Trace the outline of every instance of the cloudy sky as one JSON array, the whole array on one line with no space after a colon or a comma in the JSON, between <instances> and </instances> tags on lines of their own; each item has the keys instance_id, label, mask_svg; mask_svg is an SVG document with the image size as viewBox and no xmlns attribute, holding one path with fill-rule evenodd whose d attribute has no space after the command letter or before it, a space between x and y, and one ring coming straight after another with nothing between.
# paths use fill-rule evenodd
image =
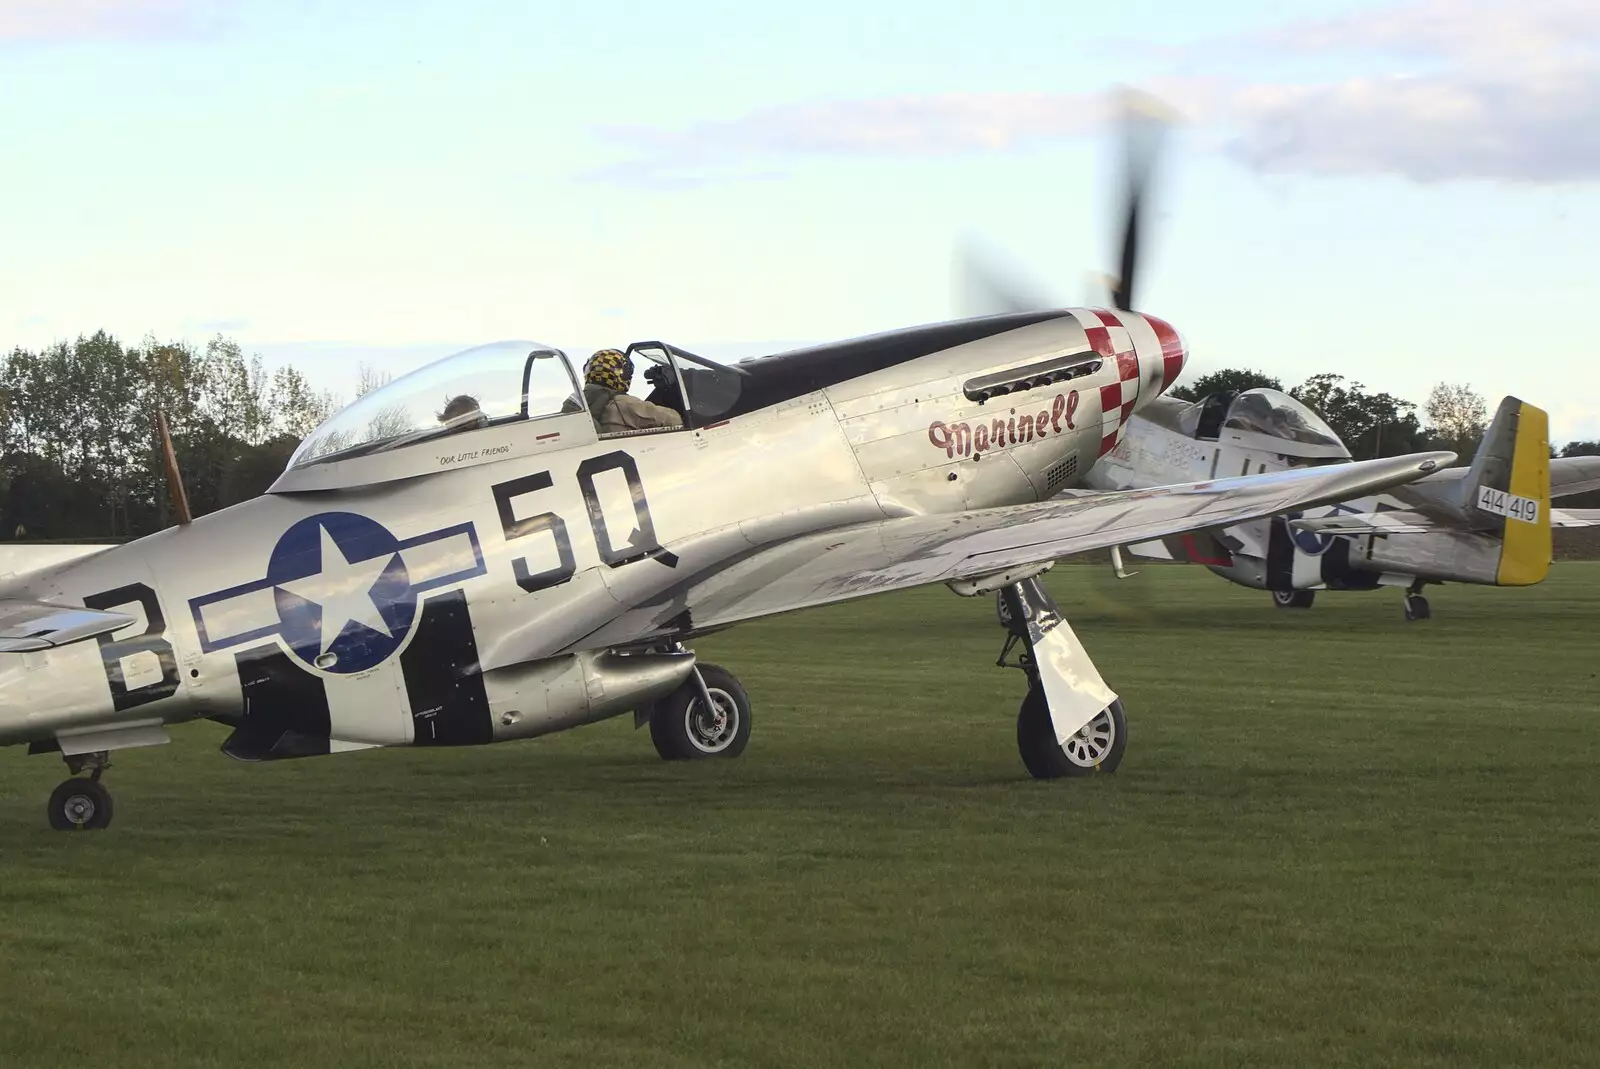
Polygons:
<instances>
[{"instance_id":1,"label":"cloudy sky","mask_svg":"<svg viewBox=\"0 0 1600 1069\"><path fill-rule=\"evenodd\" d=\"M954 251L974 241L1065 304L1089 299L1091 274L1111 267L1114 151L1103 120L1109 88L1132 83L1162 96L1184 119L1168 146L1139 303L1185 332L1196 368L1255 365L1292 383L1327 370L1421 401L1435 381L1467 382L1491 398L1512 392L1552 410L1555 438L1600 437L1600 352L1587 315L1600 304L1600 4L1592 0L1135 0L1091 6L1039 1L903 0L815 0L801 7L707 0L608 5L480 0L0 0L0 347L40 345L97 329L203 340L219 331L346 391L363 358L399 372L457 348L504 338L538 339L580 349L656 337L711 355L733 356L957 316Z\"/></svg>"}]
</instances>

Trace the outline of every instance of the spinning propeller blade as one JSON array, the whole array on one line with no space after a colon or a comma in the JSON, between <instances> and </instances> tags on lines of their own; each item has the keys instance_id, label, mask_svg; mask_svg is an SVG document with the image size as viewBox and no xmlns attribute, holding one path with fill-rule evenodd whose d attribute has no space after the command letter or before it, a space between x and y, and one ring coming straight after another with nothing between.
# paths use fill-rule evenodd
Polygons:
<instances>
[{"instance_id":1,"label":"spinning propeller blade","mask_svg":"<svg viewBox=\"0 0 1600 1069\"><path fill-rule=\"evenodd\" d=\"M1097 274L1090 275L1091 305L1101 303L1108 295L1113 308L1132 310L1138 267L1147 192L1165 136L1174 116L1170 109L1149 94L1129 89L1118 93L1116 112L1124 143L1122 226L1118 263L1120 272L1115 278ZM1002 266L996 256L980 254L973 242L967 240L958 254L957 268L964 315L980 315L1043 310L1062 306L1062 302L1050 300L1015 268Z\"/></svg>"},{"instance_id":2,"label":"spinning propeller blade","mask_svg":"<svg viewBox=\"0 0 1600 1069\"><path fill-rule=\"evenodd\" d=\"M1120 117L1124 134L1124 221L1120 257L1120 272L1112 290L1112 304L1117 309L1132 310L1141 235L1141 217L1147 190L1165 134L1170 124L1170 110L1148 94L1133 90L1125 90L1120 95Z\"/></svg>"},{"instance_id":3,"label":"spinning propeller blade","mask_svg":"<svg viewBox=\"0 0 1600 1069\"><path fill-rule=\"evenodd\" d=\"M1058 307L1058 303L1035 289L1031 282L1013 267L1005 266L997 255L983 250L975 242L967 240L958 254L956 263L962 315L976 316L1035 311Z\"/></svg>"}]
</instances>

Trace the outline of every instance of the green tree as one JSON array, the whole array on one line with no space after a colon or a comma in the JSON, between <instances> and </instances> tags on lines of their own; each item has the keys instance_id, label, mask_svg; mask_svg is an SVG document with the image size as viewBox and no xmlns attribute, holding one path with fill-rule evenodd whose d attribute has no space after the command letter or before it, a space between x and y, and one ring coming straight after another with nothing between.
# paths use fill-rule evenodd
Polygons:
<instances>
[{"instance_id":1,"label":"green tree","mask_svg":"<svg viewBox=\"0 0 1600 1069\"><path fill-rule=\"evenodd\" d=\"M1449 384L1441 382L1434 387L1427 401L1426 410L1429 423L1428 434L1434 446L1455 451L1463 462L1470 460L1481 442L1488 423L1488 410L1484 398L1466 385Z\"/></svg>"},{"instance_id":2,"label":"green tree","mask_svg":"<svg viewBox=\"0 0 1600 1069\"><path fill-rule=\"evenodd\" d=\"M1557 455L1564 458L1587 456L1600 456L1600 440L1590 440L1586 441L1570 441L1561 449Z\"/></svg>"},{"instance_id":3,"label":"green tree","mask_svg":"<svg viewBox=\"0 0 1600 1069\"><path fill-rule=\"evenodd\" d=\"M272 431L268 381L259 355L247 362L238 343L218 335L209 342L201 359L202 370L201 401L208 421L232 437L254 445L264 441Z\"/></svg>"},{"instance_id":4,"label":"green tree","mask_svg":"<svg viewBox=\"0 0 1600 1069\"><path fill-rule=\"evenodd\" d=\"M1387 393L1369 393L1364 385L1329 372L1309 378L1289 393L1317 413L1339 436L1356 460L1401 455L1419 450L1424 439L1423 430L1415 414L1415 405Z\"/></svg>"},{"instance_id":5,"label":"green tree","mask_svg":"<svg viewBox=\"0 0 1600 1069\"><path fill-rule=\"evenodd\" d=\"M271 415L272 438L291 437L298 440L304 437L327 418L338 406L336 398L330 392L313 390L298 370L286 364L274 373L268 400L268 409Z\"/></svg>"},{"instance_id":6,"label":"green tree","mask_svg":"<svg viewBox=\"0 0 1600 1069\"><path fill-rule=\"evenodd\" d=\"M197 515L256 496L276 478L301 438L328 415L337 402L330 394L313 390L295 368L284 368L268 377L259 356L247 359L237 343L218 335L202 349L150 337L128 349L104 331L35 351L17 348L0 357L0 537L97 537L146 534L170 523L170 505L155 426L155 413L166 413L191 507Z\"/></svg>"},{"instance_id":7,"label":"green tree","mask_svg":"<svg viewBox=\"0 0 1600 1069\"><path fill-rule=\"evenodd\" d=\"M1278 379L1262 372L1249 369L1223 369L1199 377L1191 385L1173 387L1168 394L1181 400L1196 401L1214 393L1235 392L1264 387L1282 391L1283 387Z\"/></svg>"}]
</instances>

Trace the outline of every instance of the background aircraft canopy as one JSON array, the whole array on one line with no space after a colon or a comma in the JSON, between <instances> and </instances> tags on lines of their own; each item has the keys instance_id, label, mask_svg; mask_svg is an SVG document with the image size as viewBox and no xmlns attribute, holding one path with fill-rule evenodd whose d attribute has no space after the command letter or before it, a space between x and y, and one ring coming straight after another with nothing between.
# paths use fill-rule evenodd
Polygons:
<instances>
[{"instance_id":1,"label":"background aircraft canopy","mask_svg":"<svg viewBox=\"0 0 1600 1069\"><path fill-rule=\"evenodd\" d=\"M361 456L480 427L561 414L564 404L568 411L582 411L580 387L565 353L553 347L530 341L505 341L466 350L417 369L355 400L308 435L289 462L288 470L323 462Z\"/></svg>"},{"instance_id":2,"label":"background aircraft canopy","mask_svg":"<svg viewBox=\"0 0 1600 1069\"><path fill-rule=\"evenodd\" d=\"M1219 437L1220 441L1296 457L1349 459L1350 454L1336 433L1308 407L1287 394L1270 388L1257 388L1241 392L1230 404Z\"/></svg>"}]
</instances>

